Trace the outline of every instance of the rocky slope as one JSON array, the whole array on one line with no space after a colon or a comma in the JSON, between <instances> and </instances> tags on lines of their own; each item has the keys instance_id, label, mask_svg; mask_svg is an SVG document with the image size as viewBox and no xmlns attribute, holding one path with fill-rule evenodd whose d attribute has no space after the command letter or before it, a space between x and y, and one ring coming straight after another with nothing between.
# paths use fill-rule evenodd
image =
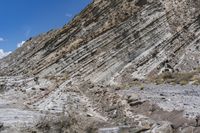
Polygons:
<instances>
[{"instance_id":1,"label":"rocky slope","mask_svg":"<svg viewBox=\"0 0 200 133\"><path fill-rule=\"evenodd\" d=\"M159 105L153 100L144 96L136 91L130 93L137 93L130 96L120 90L125 88L123 83L131 83L141 79L151 78L165 71L176 72L180 71L185 72L198 68L200 63L199 57L200 53L200 0L195 0L95 0L87 7L68 24L60 29L51 31L29 39L24 45L8 56L0 60L1 87L0 108L1 113L0 118L1 123L0 128L3 132L15 130L17 132L94 132L106 133L112 130L119 133L121 129L132 132L180 132L199 131L198 116L198 111L194 114L189 112L189 119L181 115L180 110L185 110L185 108L175 108L179 113L170 112L169 108L164 108L163 104ZM156 114L157 111L157 116L161 116L162 114L179 116L185 123L177 125L177 123L163 118L157 119L151 116ZM146 106L146 111L152 114L142 113ZM190 97L194 98L194 95L185 94ZM172 106L178 104L170 101ZM102 128L105 127L116 127L117 128ZM160 91L154 92L159 95Z\"/></svg>"},{"instance_id":2,"label":"rocky slope","mask_svg":"<svg viewBox=\"0 0 200 133\"><path fill-rule=\"evenodd\" d=\"M199 66L199 22L200 22L198 1L189 1L185 0L180 2L175 0L165 1L161 1L157 0L153 1L144 0L118 1L95 1L91 4L68 24L58 30L54 30L36 37L32 38L26 42L24 46L14 52L9 56L5 58L1 61L1 71L2 75L17 75L26 74L43 75L59 74L65 72L69 77L73 77L77 75L81 75L86 80L90 79L96 82L107 80L119 82L125 78L142 78L156 74L165 69L169 69L172 71L189 71Z\"/></svg>"}]
</instances>

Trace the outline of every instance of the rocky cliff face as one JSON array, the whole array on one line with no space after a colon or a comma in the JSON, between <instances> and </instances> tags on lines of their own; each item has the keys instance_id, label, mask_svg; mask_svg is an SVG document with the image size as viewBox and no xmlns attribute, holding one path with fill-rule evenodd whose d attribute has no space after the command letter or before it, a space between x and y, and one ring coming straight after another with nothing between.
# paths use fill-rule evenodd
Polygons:
<instances>
[{"instance_id":1,"label":"rocky cliff face","mask_svg":"<svg viewBox=\"0 0 200 133\"><path fill-rule=\"evenodd\" d=\"M98 123L105 125L116 125L125 121L131 125L137 125L138 120L145 121L145 117L135 116L139 112L134 112L124 98L115 86L127 82L135 81L135 79L143 79L150 78L165 71L177 72L178 71L184 72L192 70L199 67L200 63L200 35L200 0L101 0L95 0L87 7L68 24L60 29L51 31L29 39L23 46L8 56L1 60L0 72L3 89L2 96L2 104L6 100L11 109L5 106L6 109L1 112L5 113L8 109L11 113L16 107L14 104L21 105L21 109L17 108L18 113L13 115L6 114L9 121L3 121L9 126L16 122L12 118L18 114L28 117L42 118L48 113L49 118L57 118L57 114L62 115L68 114L67 118L71 120L71 115L76 116L81 116L81 122L87 126L82 129L78 128L79 122L68 123L70 127L65 127L63 124L65 120L59 121L63 127L52 127L48 125L48 131L57 132L61 129L67 128L68 129L81 132L88 130L96 130L88 127L84 122L89 116L91 124ZM180 125L174 128L168 123L162 123L160 128L156 126L156 120L149 121L147 125L139 125L142 129L142 131L153 132L166 129L166 132L170 132L182 130ZM37 131L45 130L44 124L35 126ZM133 100L131 105L143 105L143 100L132 104ZM17 123L21 123L23 118L20 117ZM34 122L31 118L27 123ZM102 99L108 99L106 104ZM136 123L132 122L133 117ZM123 114L125 117L118 115ZM98 132L104 133L103 130ZM65 110L70 110L69 113ZM150 107L149 103L146 103Z\"/></svg>"},{"instance_id":2,"label":"rocky cliff face","mask_svg":"<svg viewBox=\"0 0 200 133\"><path fill-rule=\"evenodd\" d=\"M96 82L105 80L109 82L120 82L126 78L144 78L159 73L165 69L169 69L172 71L188 71L198 67L199 63L198 54L199 56L199 25L200 21L199 10L199 1L189 1L185 0L180 2L175 0L165 1L156 0L154 1L149 0L115 1L100 1L96 0L91 4L68 24L59 30L51 31L34 38L32 38L26 42L24 46L1 61L1 71L2 75L19 75L23 74L46 75L65 73L70 77L74 77L79 74L85 80L92 80Z\"/></svg>"}]
</instances>

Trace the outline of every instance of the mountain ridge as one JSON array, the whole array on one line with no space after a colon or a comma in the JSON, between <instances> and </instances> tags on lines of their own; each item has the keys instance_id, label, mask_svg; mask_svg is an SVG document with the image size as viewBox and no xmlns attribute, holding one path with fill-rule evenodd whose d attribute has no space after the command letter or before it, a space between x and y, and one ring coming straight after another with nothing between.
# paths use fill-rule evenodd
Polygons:
<instances>
[{"instance_id":1,"label":"mountain ridge","mask_svg":"<svg viewBox=\"0 0 200 133\"><path fill-rule=\"evenodd\" d=\"M100 36L104 34L111 29L118 25L118 23L125 22L126 22L126 19L130 16L135 16L132 14L137 13L139 13L140 8L143 8L143 4L139 6L134 6L134 4L130 4L131 2L126 2L121 3L121 4L125 7L117 11L119 12L117 13L110 12L111 17L101 18L104 20L100 21L94 19L98 19L98 17L94 17L92 13L98 10L98 6L104 7L109 6L110 8L109 4L111 4L116 8L114 3L118 3L116 2L112 3L114 2L109 3L108 1L104 2L97 6L96 6L101 1L94 1L93 4L88 5L88 8L81 12L79 16L77 16L67 25L60 29L55 31L52 36L50 34L49 39L44 37L49 35L47 34L40 38L44 38L45 41L40 43L38 40L34 41L38 44L43 45L41 50L39 51L43 51L44 53L41 52L42 56L45 56L41 58L47 58L46 61L47 60L52 60L48 58L54 58L52 57L48 57L46 56L50 53L57 51L54 55L58 55L62 53L65 54L85 44L96 37ZM163 8L158 1L152 2L146 1L144 1L140 3L147 5L150 3L149 5L156 6L157 3L160 7L160 9L158 8L161 12L157 12L164 15L163 17L167 17L169 18L165 18L169 26L165 29L163 30L168 30L168 34L174 34L175 38L180 34L180 36L184 36L184 38L188 38L188 40L186 39L182 41L186 41L193 40L193 34L186 29L185 31L182 27L187 28L191 24L182 24L183 22L185 23L182 18L178 19L174 20L173 15L174 14L178 13L182 13L182 17L185 15L187 15L183 18L188 18L189 23L193 19L190 17L194 10L191 14L189 10L186 14L182 10L186 9L185 4L184 2L180 2L176 5L182 4L183 5L181 9L177 8L174 7L174 12L170 12L173 10L167 8L171 8L167 5L172 3L166 1ZM103 23L103 25L101 24L104 27L99 27L96 32L97 33L91 34L91 31L85 29L89 27L87 23L91 24L89 23L94 23L95 21ZM161 14L160 18L154 20L154 21L151 20L153 25L157 21L162 18ZM59 57L57 58L56 58L51 61L52 63L62 58L63 57ZM135 37L143 33L136 32ZM190 23L192 24L199 20L198 18L192 22ZM164 8L166 8L167 15L166 13L165 15L165 11L163 12L160 10L164 10ZM146 18L141 18L141 24L143 19L144 23ZM65 36L65 33L68 33L69 37ZM137 5L137 1L132 1L132 3L136 2L136 5ZM99 11L104 11L104 9L100 9ZM73 26L78 24L79 25L74 28L75 27ZM172 17L168 16L172 13ZM42 67L42 64L38 64L38 65ZM40 60L44 62L45 60L45 59ZM125 28L124 30L124 36L125 34ZM174 32L178 32L175 35ZM35 65L36 69L41 69L36 67ZM6 72L7 75L10 72ZM84 20L84 19L89 19L85 21ZM49 51L48 48L52 50ZM83 26L80 25L82 23ZM156 51L154 51L155 55ZM94 27L93 29L90 30L94 30ZM198 14L197 11L196 14ZM130 54L132 54L131 51ZM120 16L121 13L121 18ZM116 16L117 18L114 17ZM129 20L130 22L130 17ZM177 25L179 26L174 26ZM176 31L178 30L179 32ZM85 32L85 37L84 35ZM64 36L63 38L61 37ZM69 39L71 38L72 40ZM48 61L47 62L48 65Z\"/></svg>"}]
</instances>

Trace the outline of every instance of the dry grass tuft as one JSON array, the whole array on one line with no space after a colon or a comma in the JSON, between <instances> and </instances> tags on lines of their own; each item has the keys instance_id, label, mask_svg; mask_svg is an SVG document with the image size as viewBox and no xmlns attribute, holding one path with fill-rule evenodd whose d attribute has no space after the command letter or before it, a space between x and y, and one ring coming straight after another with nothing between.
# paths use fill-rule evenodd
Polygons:
<instances>
[{"instance_id":1,"label":"dry grass tuft","mask_svg":"<svg viewBox=\"0 0 200 133\"><path fill-rule=\"evenodd\" d=\"M150 81L155 83L158 84L165 84L167 83L172 84L176 84L185 85L190 83L196 85L200 85L200 68L198 68L193 71L189 72L178 72L176 73L166 72L159 75L150 79Z\"/></svg>"}]
</instances>

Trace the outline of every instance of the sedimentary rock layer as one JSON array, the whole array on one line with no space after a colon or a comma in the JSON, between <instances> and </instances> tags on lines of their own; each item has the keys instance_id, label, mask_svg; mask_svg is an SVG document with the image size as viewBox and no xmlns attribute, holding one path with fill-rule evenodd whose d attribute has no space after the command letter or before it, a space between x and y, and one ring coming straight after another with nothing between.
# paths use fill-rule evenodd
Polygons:
<instances>
[{"instance_id":1,"label":"sedimentary rock layer","mask_svg":"<svg viewBox=\"0 0 200 133\"><path fill-rule=\"evenodd\" d=\"M103 1L95 0L68 24L58 30L53 30L47 33L29 39L23 46L1 61L1 75L18 75L23 74L32 75L30 74L46 76L47 75L65 73L71 78L75 76L80 76L85 80L91 79L93 82L106 81L113 83L123 82L125 80L135 78L143 78L154 75L166 70L173 71L189 71L199 66L199 29L200 25L199 6L200 1L193 1L185 0L181 1L175 0L164 1L156 0L120 0L116 1L110 0Z\"/></svg>"},{"instance_id":2,"label":"sedimentary rock layer","mask_svg":"<svg viewBox=\"0 0 200 133\"><path fill-rule=\"evenodd\" d=\"M196 94L190 90L191 86L186 86L185 90L180 90L182 86L176 86L177 89L169 89L174 86L161 86L147 85L123 91L126 87L126 83L131 83L137 79L150 78L165 71L169 71L174 72L179 71L184 72L197 68L200 64L200 25L200 0L99 0L95 0L70 22L61 28L31 38L21 47L8 56L0 60L0 113L0 131L11 132L54 132L93 132L98 131L102 133L110 130L117 131L122 129L137 132L143 131L150 132L182 132L199 131L198 103L190 103L187 98L181 98L185 95L193 100L198 99L198 88ZM178 123L171 118L167 120L170 115L175 115L182 123ZM183 118L181 110L187 108L184 113L188 118L192 117L191 121L187 118ZM176 108L178 111L167 112L181 103L182 106ZM158 88L154 90L148 87ZM174 102L169 100L174 98ZM123 126L114 127L121 124ZM173 92L176 96L171 95ZM162 94L166 92L166 96Z\"/></svg>"}]
</instances>

